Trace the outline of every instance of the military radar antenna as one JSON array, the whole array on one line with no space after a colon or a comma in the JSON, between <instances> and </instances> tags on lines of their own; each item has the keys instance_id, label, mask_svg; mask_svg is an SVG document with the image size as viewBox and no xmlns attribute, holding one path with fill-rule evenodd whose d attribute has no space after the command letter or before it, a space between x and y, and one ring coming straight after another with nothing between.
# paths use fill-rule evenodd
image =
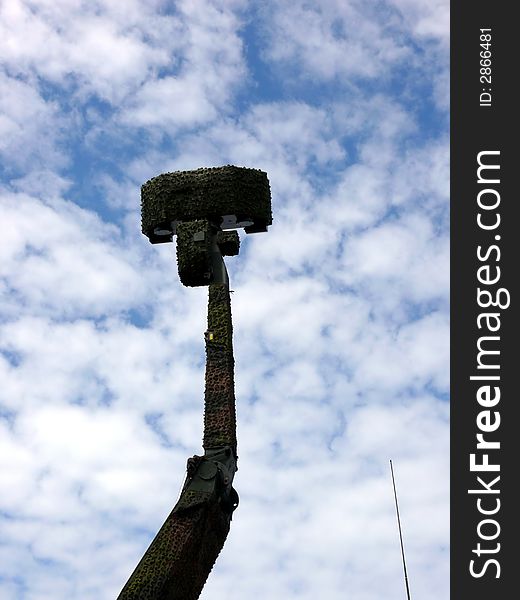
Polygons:
<instances>
[{"instance_id":1,"label":"military radar antenna","mask_svg":"<svg viewBox=\"0 0 520 600\"><path fill-rule=\"evenodd\" d=\"M272 222L270 188L266 173L259 170L228 165L223 167L162 174L146 182L141 189L142 231L152 244L171 242L177 237L177 261L180 280L186 286L209 286L208 326L205 336L206 363L204 409L203 455L188 458L186 478L178 501L119 595L117 600L197 600L227 537L233 512L238 505L238 495L232 485L237 466L236 414L234 388L234 366L229 279L223 257L239 254L240 240L236 229L243 228L247 234L265 231Z\"/></svg>"}]
</instances>

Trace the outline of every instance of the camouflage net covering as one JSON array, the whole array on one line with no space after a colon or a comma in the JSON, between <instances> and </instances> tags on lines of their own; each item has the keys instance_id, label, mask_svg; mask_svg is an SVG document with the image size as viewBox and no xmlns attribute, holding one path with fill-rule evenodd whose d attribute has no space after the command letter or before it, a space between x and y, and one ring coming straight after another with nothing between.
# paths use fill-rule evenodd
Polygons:
<instances>
[{"instance_id":1,"label":"camouflage net covering","mask_svg":"<svg viewBox=\"0 0 520 600\"><path fill-rule=\"evenodd\" d=\"M119 595L117 600L194 600L198 598L228 534L232 514L238 504L238 496L232 485L237 462L236 418L234 387L234 366L229 281L222 256L238 255L240 243L237 231L227 231L243 227L246 233L265 231L272 222L270 188L266 173L259 170L228 165L223 167L162 174L149 180L141 187L142 230L152 243L171 242L177 234L177 260L181 282L187 286L209 286L208 313L208 328L205 335L206 351L204 430L203 439L204 455L188 458L186 479L178 501Z\"/></svg>"},{"instance_id":2,"label":"camouflage net covering","mask_svg":"<svg viewBox=\"0 0 520 600\"><path fill-rule=\"evenodd\" d=\"M206 168L162 174L149 180L141 188L141 201L142 231L154 244L171 240L175 230L171 223L209 219L219 227L223 225L222 217L233 214L236 218L236 224L225 228L234 228L240 222L251 223L243 227L246 232L264 231L272 222L270 187L266 173L260 170L228 165L222 167ZM171 233L158 234L162 230L166 233L170 229Z\"/></svg>"},{"instance_id":3,"label":"camouflage net covering","mask_svg":"<svg viewBox=\"0 0 520 600\"><path fill-rule=\"evenodd\" d=\"M179 277L184 286L206 286L214 282L215 251L218 255L217 264L222 264L221 256L232 256L238 254L240 243L237 231L217 231L210 221L201 219L194 221L178 223L177 228L177 258ZM212 240L217 242L214 248Z\"/></svg>"},{"instance_id":4,"label":"camouflage net covering","mask_svg":"<svg viewBox=\"0 0 520 600\"><path fill-rule=\"evenodd\" d=\"M180 513L172 511L118 597L118 600L196 600L199 596L210 572L223 546L229 530L229 517L221 509L217 501L205 503Z\"/></svg>"},{"instance_id":5,"label":"camouflage net covering","mask_svg":"<svg viewBox=\"0 0 520 600\"><path fill-rule=\"evenodd\" d=\"M232 343L232 323L229 290L227 284L214 284L209 286L208 317L208 329L206 333L206 361L205 390L204 433L203 445L205 449L221 446L230 446L236 451L236 416L234 386L234 361Z\"/></svg>"},{"instance_id":6,"label":"camouflage net covering","mask_svg":"<svg viewBox=\"0 0 520 600\"><path fill-rule=\"evenodd\" d=\"M187 477L180 498L116 600L194 600L198 598L228 535L232 512L239 500L231 486L236 465L236 426L234 384L234 362L232 344L232 330L229 285L225 284L211 284L209 288L208 313L208 330L206 334L206 375L204 429L205 457L195 456L188 460Z\"/></svg>"},{"instance_id":7,"label":"camouflage net covering","mask_svg":"<svg viewBox=\"0 0 520 600\"><path fill-rule=\"evenodd\" d=\"M233 256L238 255L240 246L240 241L238 233L235 231L219 231L217 237L217 243L220 250L222 256Z\"/></svg>"},{"instance_id":8,"label":"camouflage net covering","mask_svg":"<svg viewBox=\"0 0 520 600\"><path fill-rule=\"evenodd\" d=\"M177 231L177 257L179 277L182 283L186 286L201 286L209 284L212 276L212 264L210 252L211 244L212 229L208 220L198 220L178 224Z\"/></svg>"}]
</instances>

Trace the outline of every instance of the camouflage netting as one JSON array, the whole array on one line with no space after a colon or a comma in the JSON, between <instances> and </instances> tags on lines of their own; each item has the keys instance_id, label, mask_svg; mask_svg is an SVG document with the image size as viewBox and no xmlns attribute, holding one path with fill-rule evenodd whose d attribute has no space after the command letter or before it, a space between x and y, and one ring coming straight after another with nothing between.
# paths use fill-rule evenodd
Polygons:
<instances>
[{"instance_id":1,"label":"camouflage netting","mask_svg":"<svg viewBox=\"0 0 520 600\"><path fill-rule=\"evenodd\" d=\"M186 481L177 503L119 595L117 600L197 600L227 536L232 513L238 504L238 495L232 486L237 460L236 421L234 386L234 366L229 286L222 256L238 254L240 241L236 231L219 231L241 227L248 233L267 230L272 221L269 183L266 174L259 170L230 166L163 174L148 181L141 188L142 231L154 243L172 241L173 234L178 234L177 247L179 274L183 285L209 285L208 328L206 335L206 366L203 456L194 456L188 460Z\"/></svg>"},{"instance_id":2,"label":"camouflage netting","mask_svg":"<svg viewBox=\"0 0 520 600\"><path fill-rule=\"evenodd\" d=\"M204 433L203 445L205 449L220 446L231 446L236 452L236 419L234 385L234 363L232 343L232 324L229 289L227 284L212 284L209 288L208 313L208 330L206 336L206 359Z\"/></svg>"},{"instance_id":3,"label":"camouflage netting","mask_svg":"<svg viewBox=\"0 0 520 600\"><path fill-rule=\"evenodd\" d=\"M207 220L197 220L179 223L177 227L177 259L179 276L182 283L186 286L206 286L213 282L212 241L215 234L218 251L224 256L238 255L240 243L237 231L214 231L217 229Z\"/></svg>"},{"instance_id":4,"label":"camouflage netting","mask_svg":"<svg viewBox=\"0 0 520 600\"><path fill-rule=\"evenodd\" d=\"M219 227L223 216L235 215L237 222L253 221L251 225L243 226L246 232L266 231L267 226L272 223L270 187L266 173L260 170L229 165L215 168L204 168L191 171L182 171L163 174L151 179L141 187L142 231L153 244L172 240L172 234L167 234L172 222L210 219Z\"/></svg>"},{"instance_id":5,"label":"camouflage netting","mask_svg":"<svg viewBox=\"0 0 520 600\"><path fill-rule=\"evenodd\" d=\"M217 243L220 250L222 256L234 256L238 255L240 246L240 241L238 233L235 231L219 231L217 235Z\"/></svg>"},{"instance_id":6,"label":"camouflage netting","mask_svg":"<svg viewBox=\"0 0 520 600\"><path fill-rule=\"evenodd\" d=\"M179 277L182 283L187 286L203 286L209 284L212 276L211 256L210 256L212 232L210 223L206 220L197 220L184 223L179 223L177 230L177 257Z\"/></svg>"},{"instance_id":7,"label":"camouflage netting","mask_svg":"<svg viewBox=\"0 0 520 600\"><path fill-rule=\"evenodd\" d=\"M216 560L223 546L229 530L229 517L221 509L219 503L214 501L203 504L180 513L172 511L116 600L197 600Z\"/></svg>"},{"instance_id":8,"label":"camouflage netting","mask_svg":"<svg viewBox=\"0 0 520 600\"><path fill-rule=\"evenodd\" d=\"M208 329L206 333L206 378L204 424L204 457L196 456L188 460L187 477L179 500L116 600L197 600L227 537L232 511L238 500L235 492L226 498L224 491L225 483L229 494L237 460L228 462L233 468L227 471L221 469L225 461L222 456L236 456L236 425L234 383L234 364L232 342L232 326L229 287L226 283L209 285L208 316ZM196 474L202 475L202 480L195 481Z\"/></svg>"}]
</instances>

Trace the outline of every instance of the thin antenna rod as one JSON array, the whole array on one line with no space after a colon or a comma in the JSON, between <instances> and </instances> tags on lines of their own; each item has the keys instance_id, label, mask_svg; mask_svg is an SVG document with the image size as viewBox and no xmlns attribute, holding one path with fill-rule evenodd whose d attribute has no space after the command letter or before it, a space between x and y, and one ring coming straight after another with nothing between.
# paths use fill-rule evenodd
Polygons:
<instances>
[{"instance_id":1,"label":"thin antenna rod","mask_svg":"<svg viewBox=\"0 0 520 600\"><path fill-rule=\"evenodd\" d=\"M392 460L390 460L390 465L393 485L395 500L397 517L399 532L404 574L405 586L406 586L407 600L411 599L410 593L406 566L404 550L402 533L401 529L401 525L399 512L397 495Z\"/></svg>"}]
</instances>

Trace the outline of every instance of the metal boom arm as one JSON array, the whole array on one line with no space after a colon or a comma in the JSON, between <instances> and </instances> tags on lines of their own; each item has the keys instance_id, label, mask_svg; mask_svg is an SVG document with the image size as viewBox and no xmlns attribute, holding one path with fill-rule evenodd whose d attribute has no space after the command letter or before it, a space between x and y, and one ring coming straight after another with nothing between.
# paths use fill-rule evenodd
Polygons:
<instances>
[{"instance_id":1,"label":"metal boom arm","mask_svg":"<svg viewBox=\"0 0 520 600\"><path fill-rule=\"evenodd\" d=\"M229 283L213 283L209 287L208 318L208 329L206 333L206 356L204 434L203 445L206 454L188 459L187 477L179 500L119 595L117 600L194 600L198 598L228 534L232 512L238 504L238 496L232 486L237 457L234 381L234 366Z\"/></svg>"}]
</instances>

